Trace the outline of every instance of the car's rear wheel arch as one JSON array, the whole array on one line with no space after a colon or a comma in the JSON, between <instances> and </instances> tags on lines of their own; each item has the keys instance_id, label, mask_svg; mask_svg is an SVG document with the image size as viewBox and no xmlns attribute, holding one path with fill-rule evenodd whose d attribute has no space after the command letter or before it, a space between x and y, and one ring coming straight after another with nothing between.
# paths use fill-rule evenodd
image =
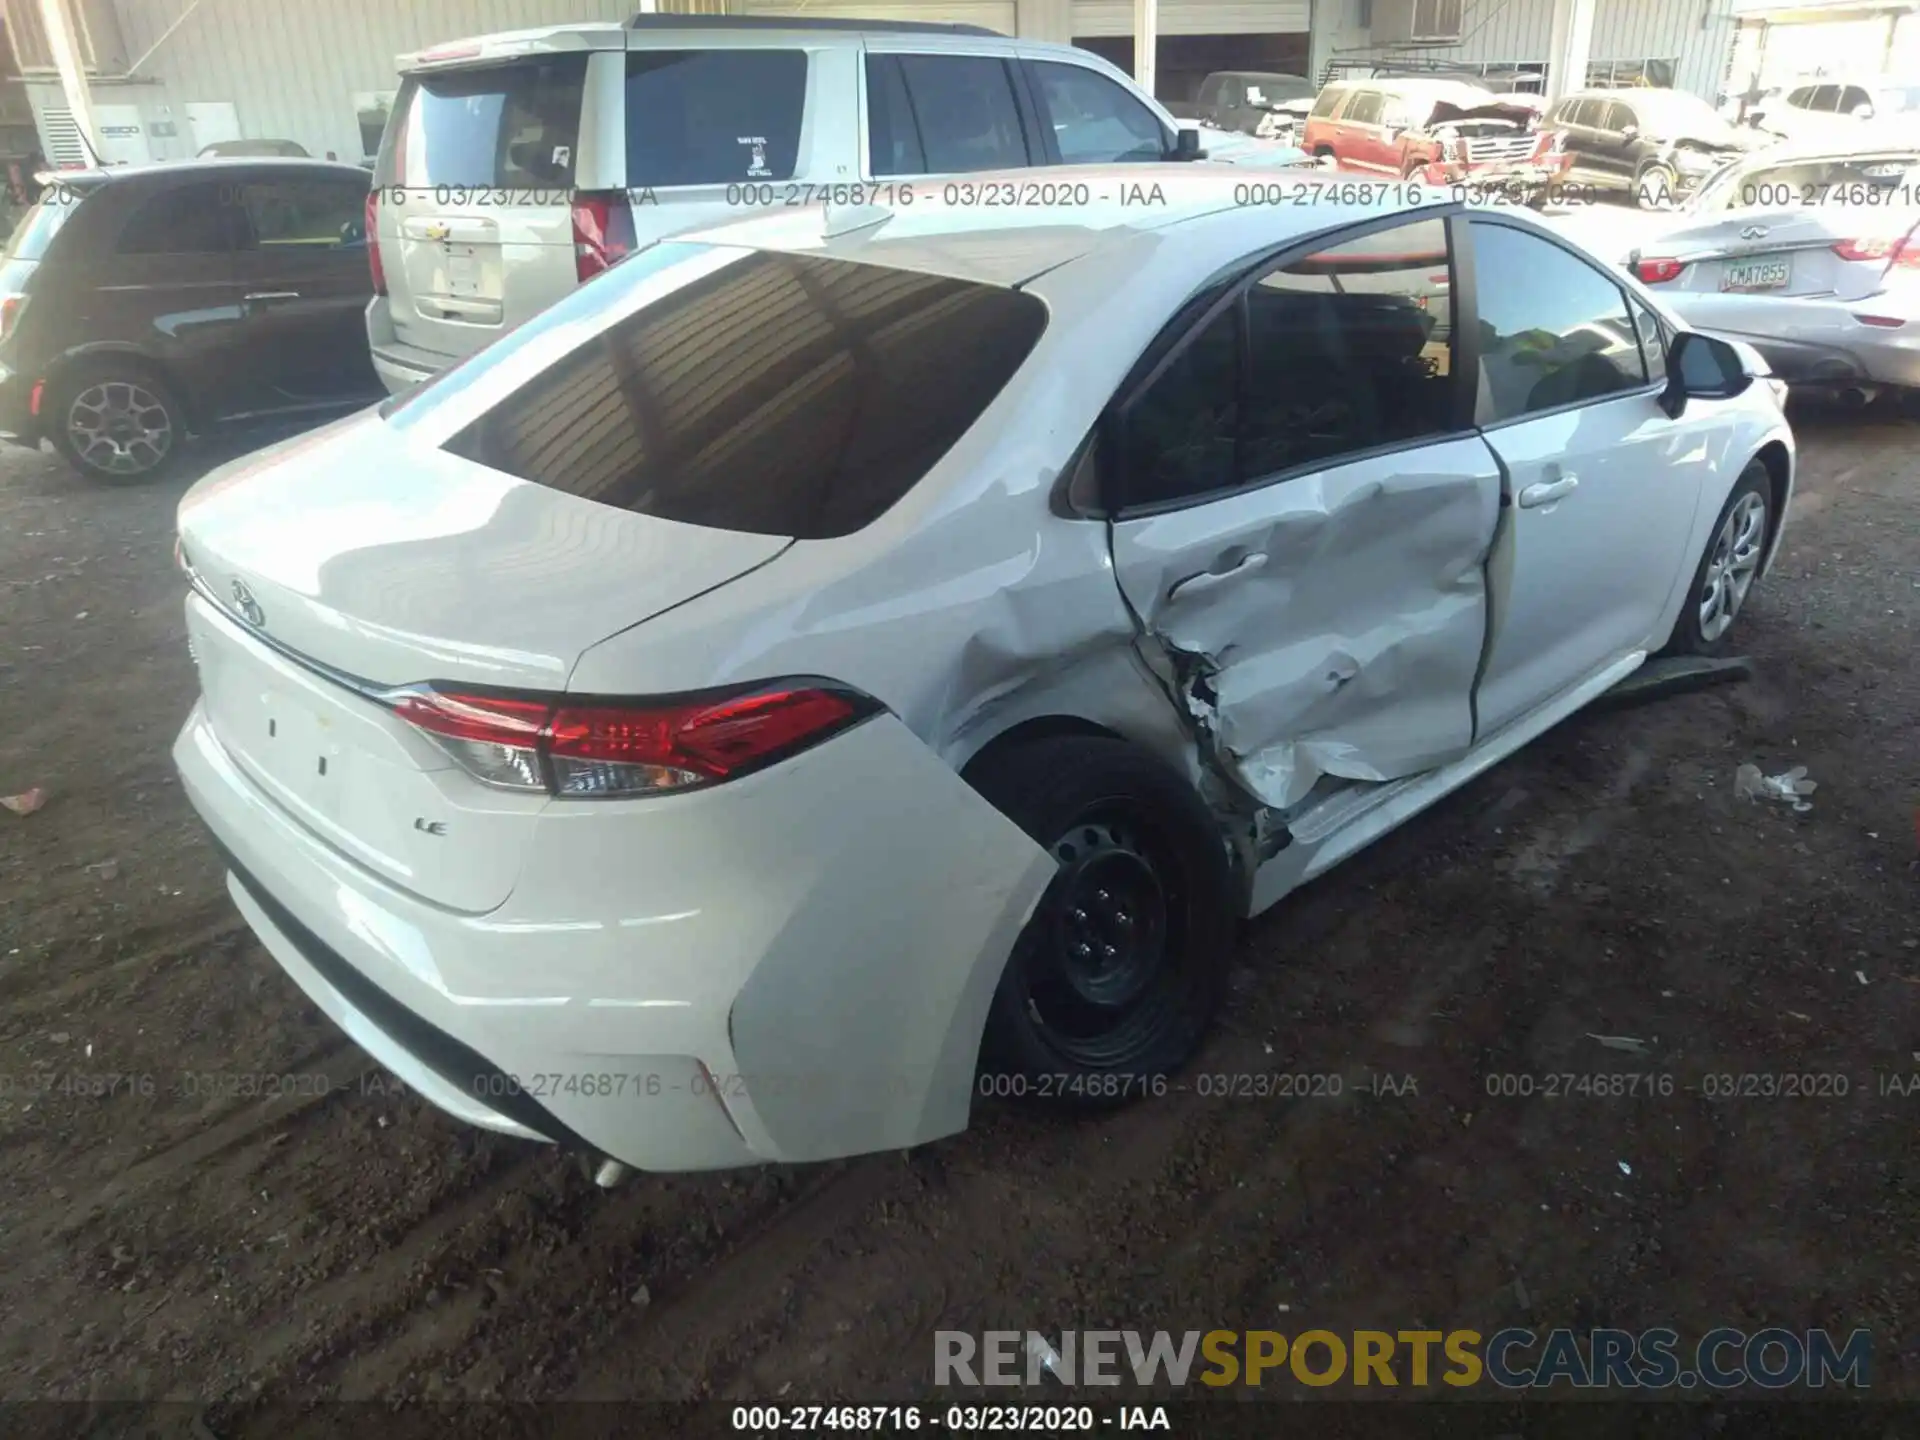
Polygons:
<instances>
[{"instance_id":1,"label":"car's rear wheel arch","mask_svg":"<svg viewBox=\"0 0 1920 1440\"><path fill-rule=\"evenodd\" d=\"M992 1000L980 1060L983 1078L1008 1078L1011 1094L1039 1095L1072 1105L1110 1103L1154 1092L1191 1057L1222 999L1236 913L1233 869L1213 815L1187 778L1151 751L1087 724L1046 734L1048 721L1034 721L1006 734L969 763L965 774L979 794L1051 853L1060 867L1014 946Z\"/></svg>"},{"instance_id":2,"label":"car's rear wheel arch","mask_svg":"<svg viewBox=\"0 0 1920 1440\"><path fill-rule=\"evenodd\" d=\"M136 370L147 374L164 386L178 403L190 434L202 433L203 428L195 396L166 362L139 350L114 348L89 348L65 353L48 367L45 376L45 395L49 397L66 392L75 376L95 369Z\"/></svg>"},{"instance_id":3,"label":"car's rear wheel arch","mask_svg":"<svg viewBox=\"0 0 1920 1440\"><path fill-rule=\"evenodd\" d=\"M970 753L960 768L962 779L978 790L977 779L1001 763L999 757L1012 750L1044 740L1071 736L1125 740L1124 736L1109 727L1083 717L1066 714L1051 714L1026 719L993 736Z\"/></svg>"},{"instance_id":4,"label":"car's rear wheel arch","mask_svg":"<svg viewBox=\"0 0 1920 1440\"><path fill-rule=\"evenodd\" d=\"M1766 554L1771 557L1774 545L1785 517L1789 497L1791 462L1785 445L1776 439L1765 444L1755 456L1756 461L1765 467L1770 481L1770 512Z\"/></svg>"}]
</instances>

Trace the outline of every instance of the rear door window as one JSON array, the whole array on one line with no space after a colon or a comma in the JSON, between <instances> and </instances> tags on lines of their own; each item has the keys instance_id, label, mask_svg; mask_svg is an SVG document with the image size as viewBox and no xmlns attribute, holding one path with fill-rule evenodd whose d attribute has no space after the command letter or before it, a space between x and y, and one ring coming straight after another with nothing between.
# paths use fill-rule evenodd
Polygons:
<instances>
[{"instance_id":1,"label":"rear door window","mask_svg":"<svg viewBox=\"0 0 1920 1440\"><path fill-rule=\"evenodd\" d=\"M44 258L55 236L77 210L90 191L82 192L62 183L46 187L41 199L21 217L8 240L4 258L36 261Z\"/></svg>"},{"instance_id":2,"label":"rear door window","mask_svg":"<svg viewBox=\"0 0 1920 1440\"><path fill-rule=\"evenodd\" d=\"M639 51L628 56L625 99L627 184L635 188L791 179L796 170L809 64L804 50L748 49Z\"/></svg>"},{"instance_id":3,"label":"rear door window","mask_svg":"<svg viewBox=\"0 0 1920 1440\"><path fill-rule=\"evenodd\" d=\"M757 252L686 282L573 350L447 440L447 451L525 480L626 510L681 523L750 533L818 539L849 534L872 522L910 491L974 424L1025 360L1046 326L1044 302L1015 290L818 256Z\"/></svg>"},{"instance_id":4,"label":"rear door window","mask_svg":"<svg viewBox=\"0 0 1920 1440\"><path fill-rule=\"evenodd\" d=\"M382 157L380 182L410 187L565 187L573 180L587 56L568 55L410 76L398 102L390 152Z\"/></svg>"},{"instance_id":5,"label":"rear door window","mask_svg":"<svg viewBox=\"0 0 1920 1440\"><path fill-rule=\"evenodd\" d=\"M243 246L249 229L247 217L240 204L236 185L210 181L182 185L162 192L142 204L127 221L117 248L121 254L220 254Z\"/></svg>"},{"instance_id":6,"label":"rear door window","mask_svg":"<svg viewBox=\"0 0 1920 1440\"><path fill-rule=\"evenodd\" d=\"M1026 166L1036 161L1022 124L1008 64L997 57L903 53L896 57L926 174L961 173Z\"/></svg>"},{"instance_id":7,"label":"rear door window","mask_svg":"<svg viewBox=\"0 0 1920 1440\"><path fill-rule=\"evenodd\" d=\"M1310 112L1310 118L1324 118L1332 114L1346 92L1339 89L1330 87L1321 93L1315 102Z\"/></svg>"},{"instance_id":8,"label":"rear door window","mask_svg":"<svg viewBox=\"0 0 1920 1440\"><path fill-rule=\"evenodd\" d=\"M1043 123L1051 124L1063 164L1158 161L1164 158L1172 140L1149 109L1123 87L1085 67L1055 62L1032 62L1030 67L1044 112Z\"/></svg>"}]
</instances>

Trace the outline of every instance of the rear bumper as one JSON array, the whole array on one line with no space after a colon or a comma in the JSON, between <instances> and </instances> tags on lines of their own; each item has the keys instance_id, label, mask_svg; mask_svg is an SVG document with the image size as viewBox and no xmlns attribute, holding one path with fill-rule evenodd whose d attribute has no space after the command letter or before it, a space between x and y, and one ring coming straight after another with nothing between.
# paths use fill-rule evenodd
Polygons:
<instances>
[{"instance_id":1,"label":"rear bumper","mask_svg":"<svg viewBox=\"0 0 1920 1440\"><path fill-rule=\"evenodd\" d=\"M1759 351L1777 375L1793 384L1814 385L1864 383L1920 388L1920 306L1910 298L1878 297L1857 301L1771 299L1702 295L1696 298L1676 297L1672 307L1689 325L1720 338L1742 340ZM1881 315L1906 321L1898 327L1866 324L1856 317L1861 314Z\"/></svg>"},{"instance_id":2,"label":"rear bumper","mask_svg":"<svg viewBox=\"0 0 1920 1440\"><path fill-rule=\"evenodd\" d=\"M537 821L513 895L484 916L448 911L388 884L324 843L276 805L223 746L203 707L195 706L173 750L189 798L229 858L231 894L267 950L312 1000L365 1049L435 1105L467 1122L510 1134L586 1147L644 1170L675 1171L824 1159L922 1143L965 1128L986 1007L1013 941L1054 868L1048 855L981 800L894 718L884 715L793 760L711 791L632 802L553 802ZM891 797L883 812L848 799L878 787ZM941 813L939 855L929 849L927 814Z\"/></svg>"},{"instance_id":3,"label":"rear bumper","mask_svg":"<svg viewBox=\"0 0 1920 1440\"><path fill-rule=\"evenodd\" d=\"M32 413L32 393L36 382L34 378L0 365L0 441L34 448L38 447L43 435L39 418Z\"/></svg>"},{"instance_id":4,"label":"rear bumper","mask_svg":"<svg viewBox=\"0 0 1920 1440\"><path fill-rule=\"evenodd\" d=\"M398 394L428 379L460 359L429 351L399 341L391 319L389 298L377 295L369 303L366 314L370 353L375 372L390 394Z\"/></svg>"}]
</instances>

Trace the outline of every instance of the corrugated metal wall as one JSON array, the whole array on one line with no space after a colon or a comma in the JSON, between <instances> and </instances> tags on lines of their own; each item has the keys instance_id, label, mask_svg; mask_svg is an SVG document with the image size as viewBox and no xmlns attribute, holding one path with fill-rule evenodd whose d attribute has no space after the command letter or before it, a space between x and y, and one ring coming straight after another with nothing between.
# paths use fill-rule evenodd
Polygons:
<instances>
[{"instance_id":1,"label":"corrugated metal wall","mask_svg":"<svg viewBox=\"0 0 1920 1440\"><path fill-rule=\"evenodd\" d=\"M1160 34L1197 34L1296 33L1308 30L1308 0L1160 0L1158 24ZM1133 0L1074 0L1072 11L1072 36L1077 37L1106 37L1129 36L1133 33Z\"/></svg>"},{"instance_id":2,"label":"corrugated metal wall","mask_svg":"<svg viewBox=\"0 0 1920 1440\"><path fill-rule=\"evenodd\" d=\"M162 106L169 106L179 133L172 144L154 139L155 157L193 154L182 107L189 103L234 103L244 137L297 139L317 156L331 149L348 161L362 158L353 94L395 89L394 57L435 43L478 33L593 20L624 21L639 7L632 0L297 0L203 0L140 69L160 85L96 85L96 98L143 104L151 126ZM189 0L117 0L128 56L141 57L188 8Z\"/></svg>"},{"instance_id":3,"label":"corrugated metal wall","mask_svg":"<svg viewBox=\"0 0 1920 1440\"><path fill-rule=\"evenodd\" d=\"M1736 25L1730 0L1597 0L1591 60L1677 59L1675 86L1713 100L1720 88L1731 53ZM1361 0L1320 0L1318 20L1333 30L1315 50L1316 62L1365 58L1420 59L1477 64L1543 63L1550 58L1553 0L1466 0L1460 44L1398 48L1388 51L1373 45L1360 23Z\"/></svg>"}]
</instances>

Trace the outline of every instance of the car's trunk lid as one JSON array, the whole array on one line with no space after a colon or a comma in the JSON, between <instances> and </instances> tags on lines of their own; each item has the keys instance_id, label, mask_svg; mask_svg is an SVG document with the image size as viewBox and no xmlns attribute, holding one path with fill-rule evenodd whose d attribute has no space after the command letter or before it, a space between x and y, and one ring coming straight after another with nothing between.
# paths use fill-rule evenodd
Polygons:
<instances>
[{"instance_id":1,"label":"car's trunk lid","mask_svg":"<svg viewBox=\"0 0 1920 1440\"><path fill-rule=\"evenodd\" d=\"M218 470L190 491L179 511L183 560L194 574L191 632L207 713L220 740L265 793L321 839L396 885L451 909L478 913L507 896L544 795L483 791L438 747L393 713L382 692L426 681L560 692L579 654L596 642L767 562L791 541L682 524L609 506L517 479L409 440L371 413L326 428Z\"/></svg>"},{"instance_id":2,"label":"car's trunk lid","mask_svg":"<svg viewBox=\"0 0 1920 1440\"><path fill-rule=\"evenodd\" d=\"M1875 238L1897 240L1912 228L1915 214L1882 206L1789 206L1728 210L1713 221L1672 231L1642 245L1643 255L1669 257L1687 265L1674 289L1713 294L1763 294L1797 298L1860 299L1879 290L1887 265L1886 258L1848 259L1835 247L1844 242Z\"/></svg>"}]
</instances>

